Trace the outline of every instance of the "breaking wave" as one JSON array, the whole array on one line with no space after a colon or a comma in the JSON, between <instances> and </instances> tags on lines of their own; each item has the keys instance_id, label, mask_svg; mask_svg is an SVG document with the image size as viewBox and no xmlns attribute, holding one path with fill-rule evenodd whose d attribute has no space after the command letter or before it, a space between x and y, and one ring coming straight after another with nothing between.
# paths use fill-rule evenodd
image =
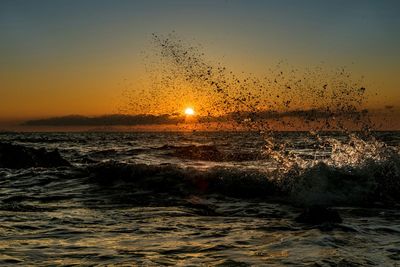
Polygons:
<instances>
[{"instance_id":1,"label":"breaking wave","mask_svg":"<svg viewBox=\"0 0 400 267\"><path fill-rule=\"evenodd\" d=\"M92 182L108 187L119 185L118 190L132 190L132 188L153 192L184 196L195 194L219 194L233 197L246 198L257 198L269 200L276 200L302 206L317 205L359 205L363 206L386 205L394 205L399 204L400 198L398 194L400 187L400 158L398 152L393 151L380 159L367 159L359 164L343 164L337 167L327 160L305 166L295 166L282 172L278 170L269 171L251 170L223 167L216 167L205 170L201 170L189 167L185 168L170 164L161 165L129 164L114 162L106 162L89 167Z\"/></svg>"},{"instance_id":2,"label":"breaking wave","mask_svg":"<svg viewBox=\"0 0 400 267\"><path fill-rule=\"evenodd\" d=\"M250 152L246 152L242 151L238 152L231 152L223 151L214 145L190 145L180 146L168 145L165 145L154 149L159 150L167 151L167 156L171 156L180 158L193 160L212 161L218 162L229 161L239 162L244 161L253 161L262 159L263 155L254 151Z\"/></svg>"}]
</instances>

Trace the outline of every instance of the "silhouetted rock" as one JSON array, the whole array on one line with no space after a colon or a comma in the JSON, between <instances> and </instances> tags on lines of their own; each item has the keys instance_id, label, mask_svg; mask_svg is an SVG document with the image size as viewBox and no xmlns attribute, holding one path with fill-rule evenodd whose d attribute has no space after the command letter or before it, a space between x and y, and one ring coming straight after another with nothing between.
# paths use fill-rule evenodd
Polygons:
<instances>
[{"instance_id":1,"label":"silhouetted rock","mask_svg":"<svg viewBox=\"0 0 400 267\"><path fill-rule=\"evenodd\" d=\"M342 219L337 211L327 208L319 206L313 206L307 208L295 219L297 222L317 225L315 224L332 223L341 223Z\"/></svg>"},{"instance_id":2,"label":"silhouetted rock","mask_svg":"<svg viewBox=\"0 0 400 267\"><path fill-rule=\"evenodd\" d=\"M16 169L34 167L49 167L70 166L70 164L67 160L63 159L57 150L51 151L47 151L43 148L38 149L26 147L24 146L6 143L0 143L0 168L5 168Z\"/></svg>"}]
</instances>

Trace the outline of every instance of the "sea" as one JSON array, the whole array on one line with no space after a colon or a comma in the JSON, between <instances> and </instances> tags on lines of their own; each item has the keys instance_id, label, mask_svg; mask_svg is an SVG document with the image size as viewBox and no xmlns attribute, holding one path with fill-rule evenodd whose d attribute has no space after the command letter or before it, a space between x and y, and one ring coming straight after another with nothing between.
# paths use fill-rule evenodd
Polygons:
<instances>
[{"instance_id":1,"label":"sea","mask_svg":"<svg viewBox=\"0 0 400 267\"><path fill-rule=\"evenodd\" d=\"M0 168L0 265L47 266L400 266L400 132L377 132L365 139L362 135L331 132L316 134L305 132L281 132L267 136L259 132L222 132L120 132L44 133L0 133L0 142L26 149L32 148L47 152L55 151L69 164L48 167L38 166ZM312 207L332 210L341 217L340 221L303 222L297 218ZM3 151L0 161L8 157Z\"/></svg>"}]
</instances>

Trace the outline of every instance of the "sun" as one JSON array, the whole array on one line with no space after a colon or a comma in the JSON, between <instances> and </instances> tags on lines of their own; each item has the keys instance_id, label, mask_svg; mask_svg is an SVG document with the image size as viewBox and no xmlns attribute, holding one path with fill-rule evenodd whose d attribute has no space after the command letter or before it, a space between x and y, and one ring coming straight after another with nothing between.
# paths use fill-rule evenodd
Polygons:
<instances>
[{"instance_id":1,"label":"sun","mask_svg":"<svg viewBox=\"0 0 400 267\"><path fill-rule=\"evenodd\" d=\"M193 116L195 113L194 109L190 107L187 107L184 112L185 114L185 115L189 116Z\"/></svg>"}]
</instances>

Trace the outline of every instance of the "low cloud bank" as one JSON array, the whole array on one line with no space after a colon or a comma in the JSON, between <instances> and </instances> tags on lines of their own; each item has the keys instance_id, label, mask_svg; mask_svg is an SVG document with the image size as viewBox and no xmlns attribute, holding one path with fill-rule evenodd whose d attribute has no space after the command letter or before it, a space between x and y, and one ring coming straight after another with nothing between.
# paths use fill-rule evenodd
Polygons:
<instances>
[{"instance_id":1,"label":"low cloud bank","mask_svg":"<svg viewBox=\"0 0 400 267\"><path fill-rule=\"evenodd\" d=\"M28 126L115 126L122 125L126 126L145 125L171 124L175 124L183 122L185 118L181 117L172 116L165 114L161 115L106 115L94 117L83 116L79 115L74 115L59 117L26 121L21 125Z\"/></svg>"},{"instance_id":2,"label":"low cloud bank","mask_svg":"<svg viewBox=\"0 0 400 267\"><path fill-rule=\"evenodd\" d=\"M22 123L23 126L129 126L152 125L168 125L177 124L185 122L185 117L176 114L148 115L150 114L132 115L127 115L116 114L112 115L107 115L92 117L77 115L31 120ZM235 112L216 117L212 116L202 116L196 117L196 121L200 123L213 122L241 121L250 119L253 120L274 120L288 117L291 118L298 118L306 120L311 120L325 119L338 116L351 117L359 116L366 113L367 111L360 112L355 110L342 112L338 113L330 111L312 109L314 110L298 110L282 112L270 111L248 112Z\"/></svg>"}]
</instances>

